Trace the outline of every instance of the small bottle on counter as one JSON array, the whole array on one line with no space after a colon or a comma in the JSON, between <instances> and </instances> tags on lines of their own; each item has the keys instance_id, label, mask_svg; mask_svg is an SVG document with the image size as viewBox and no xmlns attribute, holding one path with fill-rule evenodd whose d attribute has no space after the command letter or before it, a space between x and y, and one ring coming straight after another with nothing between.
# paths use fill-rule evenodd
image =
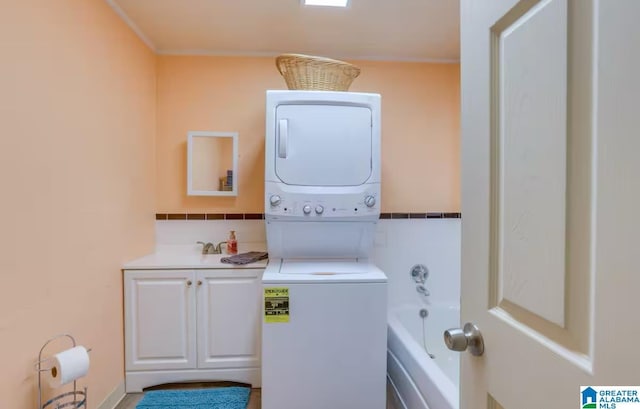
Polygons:
<instances>
[{"instance_id":1,"label":"small bottle on counter","mask_svg":"<svg viewBox=\"0 0 640 409\"><path fill-rule=\"evenodd\" d=\"M235 231L231 230L233 231L230 231L229 237L227 241L227 253L231 255L234 255L238 253L237 241L235 233Z\"/></svg>"}]
</instances>

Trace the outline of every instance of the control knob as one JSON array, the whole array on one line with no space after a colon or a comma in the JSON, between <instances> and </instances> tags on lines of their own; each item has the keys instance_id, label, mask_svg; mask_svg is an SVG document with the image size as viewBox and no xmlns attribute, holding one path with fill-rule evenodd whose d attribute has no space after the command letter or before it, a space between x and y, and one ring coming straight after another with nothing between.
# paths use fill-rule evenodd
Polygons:
<instances>
[{"instance_id":1,"label":"control knob","mask_svg":"<svg viewBox=\"0 0 640 409\"><path fill-rule=\"evenodd\" d=\"M376 199L374 196L368 195L370 196L366 196L364 202L367 207L373 207L376 203Z\"/></svg>"},{"instance_id":2,"label":"control knob","mask_svg":"<svg viewBox=\"0 0 640 409\"><path fill-rule=\"evenodd\" d=\"M319 206L316 206L315 210L316 214L320 215L321 214L323 213L324 209L325 208L321 205L317 205Z\"/></svg>"},{"instance_id":3,"label":"control knob","mask_svg":"<svg viewBox=\"0 0 640 409\"><path fill-rule=\"evenodd\" d=\"M308 215L309 214L311 213L311 206L309 205L304 205L303 210L304 214Z\"/></svg>"},{"instance_id":4,"label":"control knob","mask_svg":"<svg viewBox=\"0 0 640 409\"><path fill-rule=\"evenodd\" d=\"M278 206L281 202L282 201L280 196L278 195L272 195L270 198L270 203L272 207Z\"/></svg>"}]
</instances>

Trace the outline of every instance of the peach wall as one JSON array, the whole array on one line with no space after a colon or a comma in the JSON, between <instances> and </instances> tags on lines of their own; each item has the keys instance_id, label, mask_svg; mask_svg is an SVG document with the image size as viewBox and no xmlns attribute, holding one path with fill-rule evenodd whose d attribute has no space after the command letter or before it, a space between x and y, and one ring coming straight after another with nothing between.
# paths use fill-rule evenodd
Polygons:
<instances>
[{"instance_id":1,"label":"peach wall","mask_svg":"<svg viewBox=\"0 0 640 409\"><path fill-rule=\"evenodd\" d=\"M81 383L89 385L89 408L94 409L123 379L122 262L153 249L155 103L155 57L102 0L19 0L5 3L0 14L0 37L3 43L0 70L0 183L2 190L0 205L0 351L2 358L0 377L0 408L29 409L36 407L36 374L34 366L39 348L52 334L72 332L81 343L93 348L91 374Z\"/></svg>"},{"instance_id":2,"label":"peach wall","mask_svg":"<svg viewBox=\"0 0 640 409\"><path fill-rule=\"evenodd\" d=\"M270 89L286 89L285 84L275 67L273 58L192 56L158 56L157 175L156 210L163 213L232 212L263 212L265 90ZM459 156L459 64L444 64L357 61L363 72L352 85L351 91L382 93L382 179L383 211L460 211ZM190 197L186 195L186 135L189 130L224 131L239 131L239 196L235 198Z\"/></svg>"}]
</instances>

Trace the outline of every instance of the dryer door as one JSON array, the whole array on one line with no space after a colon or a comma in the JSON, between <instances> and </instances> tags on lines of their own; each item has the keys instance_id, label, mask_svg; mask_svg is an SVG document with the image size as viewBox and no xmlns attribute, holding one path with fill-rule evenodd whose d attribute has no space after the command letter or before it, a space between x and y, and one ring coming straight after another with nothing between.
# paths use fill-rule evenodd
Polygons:
<instances>
[{"instance_id":1,"label":"dryer door","mask_svg":"<svg viewBox=\"0 0 640 409\"><path fill-rule=\"evenodd\" d=\"M279 105L276 110L275 135L276 151L275 173L282 182L292 185L317 186L356 186L367 182L372 173L372 114L370 108L354 106L322 105Z\"/></svg>"}]
</instances>

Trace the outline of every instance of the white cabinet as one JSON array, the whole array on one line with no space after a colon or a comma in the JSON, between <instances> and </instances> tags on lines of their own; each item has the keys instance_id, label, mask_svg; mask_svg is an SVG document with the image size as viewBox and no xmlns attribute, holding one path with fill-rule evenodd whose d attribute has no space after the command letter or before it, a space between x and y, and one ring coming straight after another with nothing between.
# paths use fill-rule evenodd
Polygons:
<instances>
[{"instance_id":1,"label":"white cabinet","mask_svg":"<svg viewBox=\"0 0 640 409\"><path fill-rule=\"evenodd\" d=\"M137 392L148 386L173 382L204 381L237 381L260 387L260 316L261 312L260 295L262 269L208 269L204 270L125 270L124 277L125 325L125 352L126 392Z\"/></svg>"},{"instance_id":2,"label":"white cabinet","mask_svg":"<svg viewBox=\"0 0 640 409\"><path fill-rule=\"evenodd\" d=\"M198 343L198 368L230 368L260 366L260 342L261 284L251 270L233 271L229 274L221 274L215 270L202 270L198 275L197 319Z\"/></svg>"},{"instance_id":3,"label":"white cabinet","mask_svg":"<svg viewBox=\"0 0 640 409\"><path fill-rule=\"evenodd\" d=\"M181 369L194 368L196 364L196 330L195 295L192 286L193 273L189 271L172 271L138 271L125 274L125 332L127 344L126 353L127 370Z\"/></svg>"}]
</instances>

